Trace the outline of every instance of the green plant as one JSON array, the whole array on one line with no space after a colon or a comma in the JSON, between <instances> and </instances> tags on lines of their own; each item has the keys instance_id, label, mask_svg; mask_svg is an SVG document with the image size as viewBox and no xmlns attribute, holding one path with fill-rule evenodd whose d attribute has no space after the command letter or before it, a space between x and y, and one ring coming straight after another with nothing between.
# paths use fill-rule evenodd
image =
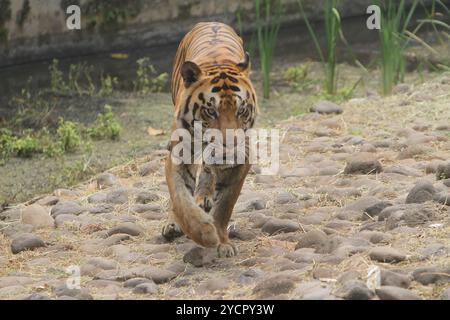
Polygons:
<instances>
[{"instance_id":1,"label":"green plant","mask_svg":"<svg viewBox=\"0 0 450 320\"><path fill-rule=\"evenodd\" d=\"M305 63L306 64L301 64L291 67L287 68L283 73L283 77L289 84L293 89L302 91L310 87L313 82L311 79L308 79L309 73L309 64Z\"/></svg>"},{"instance_id":2,"label":"green plant","mask_svg":"<svg viewBox=\"0 0 450 320\"><path fill-rule=\"evenodd\" d=\"M89 128L88 131L89 136L97 139L108 138L112 140L115 140L119 138L122 128L118 121L114 117L111 106L105 105L104 109L104 113L98 114L97 118L93 126L94 127Z\"/></svg>"},{"instance_id":3,"label":"green plant","mask_svg":"<svg viewBox=\"0 0 450 320\"><path fill-rule=\"evenodd\" d=\"M52 63L49 68L50 75L51 81L51 88L50 88L53 93L66 93L69 89L69 88L64 79L63 73L59 68L59 62L57 59L53 59Z\"/></svg>"},{"instance_id":4,"label":"green plant","mask_svg":"<svg viewBox=\"0 0 450 320\"><path fill-rule=\"evenodd\" d=\"M14 150L15 154L19 157L25 158L29 158L33 156L33 154L42 152L42 149L38 140L30 135L26 135L25 137L17 139L15 142L14 146Z\"/></svg>"},{"instance_id":5,"label":"green plant","mask_svg":"<svg viewBox=\"0 0 450 320\"><path fill-rule=\"evenodd\" d=\"M137 60L138 67L136 73L136 80L134 83L135 92L136 91L142 94L146 94L150 92L161 92L167 82L168 78L168 73L163 73L158 75L154 66L150 63L150 59L147 57Z\"/></svg>"},{"instance_id":6,"label":"green plant","mask_svg":"<svg viewBox=\"0 0 450 320\"><path fill-rule=\"evenodd\" d=\"M336 94L337 88L337 66L336 51L338 38L341 33L341 22L340 15L337 9L338 0L326 0L325 3L324 13L326 40L326 56L324 53L320 45L316 34L305 12L303 5L303 0L298 0L301 14L304 20L324 68L325 74L325 82L324 86L327 94L332 95Z\"/></svg>"},{"instance_id":7,"label":"green plant","mask_svg":"<svg viewBox=\"0 0 450 320\"><path fill-rule=\"evenodd\" d=\"M264 98L268 99L270 96L270 74L276 43L281 22L282 4L280 0L255 0L256 16L256 22L258 41L259 55L263 80L263 92Z\"/></svg>"},{"instance_id":8,"label":"green plant","mask_svg":"<svg viewBox=\"0 0 450 320\"><path fill-rule=\"evenodd\" d=\"M15 149L15 144L17 139L15 138L10 130L6 128L1 128L0 131L0 158L3 159L7 158L13 154Z\"/></svg>"},{"instance_id":9,"label":"green plant","mask_svg":"<svg viewBox=\"0 0 450 320\"><path fill-rule=\"evenodd\" d=\"M107 77L101 77L101 85L98 94L101 96L109 96L113 93L114 89L114 87L118 85L118 80L116 77L112 77L109 75L105 76Z\"/></svg>"},{"instance_id":10,"label":"green plant","mask_svg":"<svg viewBox=\"0 0 450 320\"><path fill-rule=\"evenodd\" d=\"M64 120L64 119L60 117L59 126L57 130L58 143L61 149L65 152L70 152L75 150L81 145L82 141L80 134L77 129L77 124L73 122Z\"/></svg>"}]
</instances>

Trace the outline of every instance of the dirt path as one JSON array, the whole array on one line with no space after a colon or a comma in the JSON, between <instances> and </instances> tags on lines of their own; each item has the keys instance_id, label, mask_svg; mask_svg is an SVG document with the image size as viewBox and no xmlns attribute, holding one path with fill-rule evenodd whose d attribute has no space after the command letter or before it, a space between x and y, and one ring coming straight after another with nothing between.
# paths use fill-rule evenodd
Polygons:
<instances>
[{"instance_id":1,"label":"dirt path","mask_svg":"<svg viewBox=\"0 0 450 320\"><path fill-rule=\"evenodd\" d=\"M159 235L166 216L168 194L161 163L165 152L159 150L146 158L112 170L89 183L72 190L59 190L29 206L1 212L0 231L0 298L115 299L251 298L316 299L450 299L450 76L446 75L414 88L399 86L397 95L387 99L368 98L352 100L342 106L344 112L339 115L308 114L279 123L279 128L287 133L281 147L282 168L277 176L249 175L234 212L229 234L241 252L236 258L217 259L214 251L199 249L186 236L166 244ZM81 268L81 289L67 288L69 266Z\"/></svg>"}]
</instances>

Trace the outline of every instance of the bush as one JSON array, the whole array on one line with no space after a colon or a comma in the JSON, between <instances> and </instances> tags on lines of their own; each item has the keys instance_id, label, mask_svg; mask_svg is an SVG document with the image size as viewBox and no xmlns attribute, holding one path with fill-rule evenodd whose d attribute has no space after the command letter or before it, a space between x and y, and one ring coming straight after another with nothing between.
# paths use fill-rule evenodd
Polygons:
<instances>
[{"instance_id":1,"label":"bush","mask_svg":"<svg viewBox=\"0 0 450 320\"><path fill-rule=\"evenodd\" d=\"M114 115L112 111L112 107L109 105L105 105L104 109L105 109L104 113L98 114L97 118L92 128L88 128L88 133L90 137L98 139L107 138L114 140L118 139L122 128L118 121L114 117Z\"/></svg>"},{"instance_id":2,"label":"bush","mask_svg":"<svg viewBox=\"0 0 450 320\"><path fill-rule=\"evenodd\" d=\"M39 142L36 138L32 137L29 135L25 136L16 140L14 146L14 150L17 156L24 158L29 158L33 156L33 154L40 153L42 152L42 148L40 146Z\"/></svg>"},{"instance_id":3,"label":"bush","mask_svg":"<svg viewBox=\"0 0 450 320\"><path fill-rule=\"evenodd\" d=\"M12 134L12 133L9 129L3 128L1 129L0 130L0 156L2 159L7 158L14 153L14 148L16 140L16 139Z\"/></svg>"},{"instance_id":4,"label":"bush","mask_svg":"<svg viewBox=\"0 0 450 320\"><path fill-rule=\"evenodd\" d=\"M57 130L58 143L60 147L63 151L68 152L76 150L81 144L82 140L80 135L77 129L76 123L70 121L66 121L62 118L60 118L59 126Z\"/></svg>"},{"instance_id":5,"label":"bush","mask_svg":"<svg viewBox=\"0 0 450 320\"><path fill-rule=\"evenodd\" d=\"M135 91L140 93L145 94L152 92L161 92L167 82L168 78L168 74L164 73L157 75L156 69L154 67L150 62L150 59L148 57L137 60L138 68L136 74L136 80L134 83Z\"/></svg>"}]
</instances>

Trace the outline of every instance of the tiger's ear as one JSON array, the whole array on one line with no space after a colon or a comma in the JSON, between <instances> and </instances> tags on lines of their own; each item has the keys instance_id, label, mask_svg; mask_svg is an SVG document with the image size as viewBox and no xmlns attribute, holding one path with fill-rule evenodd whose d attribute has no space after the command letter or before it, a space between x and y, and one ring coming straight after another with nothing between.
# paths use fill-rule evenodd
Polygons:
<instances>
[{"instance_id":1,"label":"tiger's ear","mask_svg":"<svg viewBox=\"0 0 450 320\"><path fill-rule=\"evenodd\" d=\"M241 62L237 64L237 66L240 70L243 73L248 74L250 70L250 57L248 52L246 52L244 61Z\"/></svg>"},{"instance_id":2,"label":"tiger's ear","mask_svg":"<svg viewBox=\"0 0 450 320\"><path fill-rule=\"evenodd\" d=\"M185 87L187 88L191 85L199 80L201 76L202 72L198 65L190 61L185 61L181 68L181 75L184 81Z\"/></svg>"}]
</instances>

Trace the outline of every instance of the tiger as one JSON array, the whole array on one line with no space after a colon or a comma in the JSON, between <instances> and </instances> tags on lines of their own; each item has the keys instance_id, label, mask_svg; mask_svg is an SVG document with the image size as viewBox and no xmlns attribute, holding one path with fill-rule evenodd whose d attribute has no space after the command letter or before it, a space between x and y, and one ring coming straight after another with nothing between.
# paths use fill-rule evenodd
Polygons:
<instances>
[{"instance_id":1,"label":"tiger","mask_svg":"<svg viewBox=\"0 0 450 320\"><path fill-rule=\"evenodd\" d=\"M201 121L203 131L209 128L221 130L224 143L226 140L225 129L241 129L246 131L254 126L258 109L256 93L250 78L250 57L243 47L243 41L233 28L223 23L215 22L203 22L195 25L181 40L175 56L171 81L172 100L175 108L172 124L172 132L177 129L186 129L192 135L194 121ZM219 257L231 257L239 254L236 246L229 241L228 225L233 210L251 166L248 160L241 164L175 164L172 158L172 152L177 142L172 140L169 144L169 153L165 160L165 174L171 202L167 221L162 229L162 235L168 242L184 234L202 247L216 248Z\"/></svg>"}]
</instances>

